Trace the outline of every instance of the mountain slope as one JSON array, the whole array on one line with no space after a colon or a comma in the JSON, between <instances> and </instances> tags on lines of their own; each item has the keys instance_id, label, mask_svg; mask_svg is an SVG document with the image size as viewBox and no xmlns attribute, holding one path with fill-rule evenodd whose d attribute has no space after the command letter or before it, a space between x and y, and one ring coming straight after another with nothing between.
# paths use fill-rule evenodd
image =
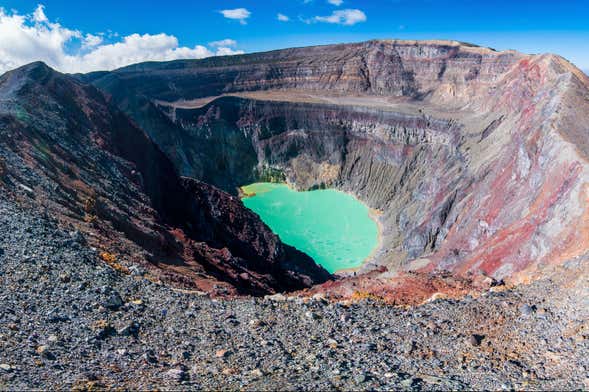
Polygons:
<instances>
[{"instance_id":1,"label":"mountain slope","mask_svg":"<svg viewBox=\"0 0 589 392\"><path fill-rule=\"evenodd\" d=\"M278 290L303 288L326 279L329 275L305 255L285 245L253 214L232 197L203 183L178 177L173 166L155 144L121 112L108 103L98 90L52 70L41 63L34 63L3 75L0 79L1 148L4 168L2 186L16 194L25 194L22 201L34 207L46 209L47 213L80 230L99 251L105 261L115 264L114 257L148 267L159 266L153 272L188 286L214 292L215 283L223 290L231 292L270 293ZM228 214L235 225L225 225Z\"/></svg>"}]
</instances>

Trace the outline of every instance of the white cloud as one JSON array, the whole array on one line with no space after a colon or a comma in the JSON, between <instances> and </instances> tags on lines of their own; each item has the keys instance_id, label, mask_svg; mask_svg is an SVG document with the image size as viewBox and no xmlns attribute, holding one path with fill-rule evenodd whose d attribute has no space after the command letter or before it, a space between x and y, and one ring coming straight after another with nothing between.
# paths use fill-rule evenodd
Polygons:
<instances>
[{"instance_id":1,"label":"white cloud","mask_svg":"<svg viewBox=\"0 0 589 392\"><path fill-rule=\"evenodd\" d=\"M234 40L228 39L211 43L209 48L202 45L191 47L180 46L177 38L167 34L134 34L120 38L116 33L98 34L86 34L50 21L45 14L43 5L39 5L31 15L21 15L15 12L9 13L0 7L0 74L6 71L37 60L43 61L52 67L64 72L86 72L98 70L110 70L134 63L145 61L162 61L186 58L200 58L218 55L240 54L244 51L234 49L237 44ZM116 42L104 43L105 37Z\"/></svg>"},{"instance_id":2,"label":"white cloud","mask_svg":"<svg viewBox=\"0 0 589 392\"><path fill-rule=\"evenodd\" d=\"M209 46L214 47L234 47L237 45L237 41L228 38L222 40L210 42L209 45Z\"/></svg>"},{"instance_id":3,"label":"white cloud","mask_svg":"<svg viewBox=\"0 0 589 392\"><path fill-rule=\"evenodd\" d=\"M200 58L214 55L211 51L204 46L198 45L193 48L183 47L179 47L177 38L173 36L161 33L154 35L146 34L142 35L138 34L134 34L124 37L122 41L117 43L101 45L88 53L80 56L66 56L65 61L66 68L72 69L80 68L84 71L95 69L114 69L124 65L134 63L146 61L157 61L170 60L184 58Z\"/></svg>"},{"instance_id":4,"label":"white cloud","mask_svg":"<svg viewBox=\"0 0 589 392\"><path fill-rule=\"evenodd\" d=\"M329 4L331 4L337 6L341 6L341 5L343 2L343 0L327 0Z\"/></svg>"},{"instance_id":5,"label":"white cloud","mask_svg":"<svg viewBox=\"0 0 589 392\"><path fill-rule=\"evenodd\" d=\"M281 13L278 13L277 16L277 20L281 21L282 22L286 22L290 20L290 18L288 16Z\"/></svg>"},{"instance_id":6,"label":"white cloud","mask_svg":"<svg viewBox=\"0 0 589 392\"><path fill-rule=\"evenodd\" d=\"M250 17L251 13L250 11L244 8L238 8L234 9L229 9L220 11L221 14L226 18L230 19L239 20L241 24L247 24L246 20Z\"/></svg>"},{"instance_id":7,"label":"white cloud","mask_svg":"<svg viewBox=\"0 0 589 392\"><path fill-rule=\"evenodd\" d=\"M245 52L242 50L235 50L231 48L227 47L218 47L213 55L217 56L221 56L234 55L242 54Z\"/></svg>"},{"instance_id":8,"label":"white cloud","mask_svg":"<svg viewBox=\"0 0 589 392\"><path fill-rule=\"evenodd\" d=\"M93 48L103 43L103 37L100 35L86 34L82 42L82 46L84 49L88 49Z\"/></svg>"},{"instance_id":9,"label":"white cloud","mask_svg":"<svg viewBox=\"0 0 589 392\"><path fill-rule=\"evenodd\" d=\"M44 5L38 5L33 14L33 20L38 23L47 22L48 20L44 12Z\"/></svg>"},{"instance_id":10,"label":"white cloud","mask_svg":"<svg viewBox=\"0 0 589 392\"><path fill-rule=\"evenodd\" d=\"M364 12L360 10L356 9L346 9L334 11L330 16L317 16L313 19L318 22L331 23L336 24L347 25L349 26L357 23L364 22L368 19L367 18Z\"/></svg>"}]
</instances>

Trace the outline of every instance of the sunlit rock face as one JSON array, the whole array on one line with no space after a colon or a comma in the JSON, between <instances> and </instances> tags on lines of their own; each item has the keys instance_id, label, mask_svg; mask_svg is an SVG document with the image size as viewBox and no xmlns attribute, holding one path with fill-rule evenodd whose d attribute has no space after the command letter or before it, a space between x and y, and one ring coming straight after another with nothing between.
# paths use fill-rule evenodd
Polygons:
<instances>
[{"instance_id":1,"label":"sunlit rock face","mask_svg":"<svg viewBox=\"0 0 589 392\"><path fill-rule=\"evenodd\" d=\"M366 94L380 96L407 97L439 101L456 105L471 103L472 99L482 99L481 93L490 84L497 83L514 64L525 56L514 51L496 52L490 49L451 41L370 41L361 43L298 48L231 57L219 57L196 61L184 60L161 63L146 63L129 66L108 74L98 73L86 77L111 92L117 101L131 103L137 98L127 92L132 91L138 95L167 101L188 100L231 92L294 89Z\"/></svg>"},{"instance_id":2,"label":"sunlit rock face","mask_svg":"<svg viewBox=\"0 0 589 392\"><path fill-rule=\"evenodd\" d=\"M517 272L552 263L560 263L586 253L589 248L588 196L589 112L587 77L562 58L552 55L527 56L513 51L502 52L449 41L372 41L364 43L293 49L226 58L136 65L98 77L88 76L145 129L184 175L193 176L234 193L237 186L278 174L301 190L325 186L353 192L371 207L381 210L384 228L382 248L364 270L383 264L390 270L452 271L463 275L484 274L499 278L514 277Z\"/></svg>"}]
</instances>

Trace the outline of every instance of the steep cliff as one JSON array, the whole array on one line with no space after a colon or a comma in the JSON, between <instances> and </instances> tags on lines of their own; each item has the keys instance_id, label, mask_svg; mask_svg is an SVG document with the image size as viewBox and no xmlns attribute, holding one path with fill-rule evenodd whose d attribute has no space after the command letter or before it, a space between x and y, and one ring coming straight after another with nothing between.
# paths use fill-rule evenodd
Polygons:
<instances>
[{"instance_id":1,"label":"steep cliff","mask_svg":"<svg viewBox=\"0 0 589 392\"><path fill-rule=\"evenodd\" d=\"M133 103L136 95L168 101L186 100L232 92L283 89L297 89L391 96L402 96L444 102L453 100L463 104L478 99L485 85L497 82L523 55L512 51L502 52L452 41L392 41L380 40L358 43L288 49L240 56L219 57L202 60L183 60L161 63L145 63L129 66L108 74L98 74L93 78L97 85L111 92L117 102Z\"/></svg>"},{"instance_id":2,"label":"steep cliff","mask_svg":"<svg viewBox=\"0 0 589 392\"><path fill-rule=\"evenodd\" d=\"M588 198L589 106L587 77L563 59L553 55L525 55L512 51L502 52L449 41L372 41L363 43L292 49L249 55L202 60L139 64L94 77L93 83L108 92L114 101L150 134L183 175L197 178L233 193L237 186L278 173L299 189L331 186L352 192L382 213L384 228L382 248L363 271L386 265L385 279L407 271L452 271L458 274L510 278L548 264L564 262L588 253Z\"/></svg>"},{"instance_id":3,"label":"steep cliff","mask_svg":"<svg viewBox=\"0 0 589 392\"><path fill-rule=\"evenodd\" d=\"M34 63L5 74L0 79L0 145L2 169L0 185L23 203L33 208L41 208L64 224L80 231L106 262L124 271L129 271L123 262L139 263L150 268L156 276L162 276L187 286L213 292L216 284L221 291L261 294L303 288L327 279L330 275L305 255L285 245L251 212L232 196L199 181L179 178L172 164L156 145L119 110L112 106L95 87L78 82L66 75L58 73L41 63Z\"/></svg>"}]
</instances>

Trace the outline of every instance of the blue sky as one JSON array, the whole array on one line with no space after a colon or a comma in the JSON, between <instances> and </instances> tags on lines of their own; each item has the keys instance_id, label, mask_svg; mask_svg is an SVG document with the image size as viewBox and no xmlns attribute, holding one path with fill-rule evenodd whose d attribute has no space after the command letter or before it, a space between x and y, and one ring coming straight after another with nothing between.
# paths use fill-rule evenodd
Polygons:
<instances>
[{"instance_id":1,"label":"blue sky","mask_svg":"<svg viewBox=\"0 0 589 392\"><path fill-rule=\"evenodd\" d=\"M49 35L24 29L46 22L48 31L57 24L66 38L56 44L63 45L63 54L51 54L55 47L38 49L41 42L32 46L23 39L28 48L48 57L56 66L68 71L110 68L121 65L99 57L103 56L118 57L116 50L108 47L97 53L89 53L103 45L113 45L136 33L141 36L128 45L135 45L134 50L143 45L142 40L149 40L149 45L158 46L168 54L139 53L120 61L143 60L143 55L161 59L176 58L184 54L190 57L201 57L205 55L266 50L288 47L383 38L429 39L433 38L461 40L499 49L514 49L529 53L552 52L561 54L585 71L589 70L589 0L572 1L516 0L507 1L443 0L382 0L378 1L336 0L277 0L271 1L225 0L201 1L103 0L95 2L7 0L0 0L5 19L16 14L26 17L20 26L26 34L33 34L39 40L47 40ZM17 51L2 45L0 35L0 54L13 60L5 60L4 68L10 67L28 59L25 49ZM41 3L44 18L33 16ZM96 36L95 46L82 45ZM209 43L224 39L233 40L213 45ZM289 19L281 21L276 17L279 13ZM17 45L20 39L16 38L11 41ZM69 55L79 56L73 60ZM84 62L93 65L85 67Z\"/></svg>"}]
</instances>

